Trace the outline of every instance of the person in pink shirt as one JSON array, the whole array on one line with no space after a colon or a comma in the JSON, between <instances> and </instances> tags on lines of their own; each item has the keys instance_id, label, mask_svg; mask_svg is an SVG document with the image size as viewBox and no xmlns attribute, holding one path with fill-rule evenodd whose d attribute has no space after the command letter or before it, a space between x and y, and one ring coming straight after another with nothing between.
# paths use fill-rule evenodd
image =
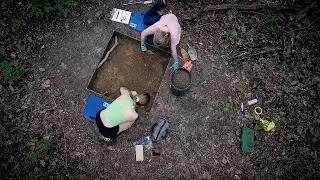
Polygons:
<instances>
[{"instance_id":1,"label":"person in pink shirt","mask_svg":"<svg viewBox=\"0 0 320 180\"><path fill-rule=\"evenodd\" d=\"M179 43L181 35L181 28L177 18L174 14L169 13L161 16L158 12L166 6L166 0L158 0L154 6L147 12L144 18L144 23L150 27L141 32L141 52L147 52L147 48L145 43L146 41L150 44L152 44L157 47L166 48L170 46L172 55L174 61L172 66L174 70L175 69L179 68L179 64L177 52L177 46Z\"/></svg>"}]
</instances>

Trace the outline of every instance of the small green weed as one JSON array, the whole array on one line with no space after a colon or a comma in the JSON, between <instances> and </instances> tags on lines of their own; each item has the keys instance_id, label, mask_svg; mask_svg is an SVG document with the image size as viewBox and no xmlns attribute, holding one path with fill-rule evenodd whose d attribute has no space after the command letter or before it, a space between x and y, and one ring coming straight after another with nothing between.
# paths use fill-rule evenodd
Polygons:
<instances>
[{"instance_id":1,"label":"small green weed","mask_svg":"<svg viewBox=\"0 0 320 180\"><path fill-rule=\"evenodd\" d=\"M236 29L232 28L233 29L228 29L228 34L230 39L233 40L237 39L238 35Z\"/></svg>"},{"instance_id":2,"label":"small green weed","mask_svg":"<svg viewBox=\"0 0 320 180\"><path fill-rule=\"evenodd\" d=\"M69 168L72 173L77 173L79 169L78 168L77 164L75 162L71 161L69 164Z\"/></svg>"},{"instance_id":3,"label":"small green weed","mask_svg":"<svg viewBox=\"0 0 320 180\"><path fill-rule=\"evenodd\" d=\"M191 2L192 4L192 0L178 0L178 3L182 3L182 4L187 6L191 8L192 7Z\"/></svg>"},{"instance_id":4,"label":"small green weed","mask_svg":"<svg viewBox=\"0 0 320 180\"><path fill-rule=\"evenodd\" d=\"M19 32L21 30L22 26L26 25L25 24L25 23L24 19L20 18L16 18L12 19L12 31L15 32Z\"/></svg>"},{"instance_id":5,"label":"small green weed","mask_svg":"<svg viewBox=\"0 0 320 180\"><path fill-rule=\"evenodd\" d=\"M244 89L246 88L241 87L237 89L239 90L238 91L243 94L244 94L246 90Z\"/></svg>"},{"instance_id":6,"label":"small green weed","mask_svg":"<svg viewBox=\"0 0 320 180\"><path fill-rule=\"evenodd\" d=\"M4 49L2 48L0 48L0 70L3 72L4 80L16 80L20 78L24 75L25 72L24 69L19 67L18 65L18 61L16 59L10 60L12 59L5 59L4 53Z\"/></svg>"},{"instance_id":7,"label":"small green weed","mask_svg":"<svg viewBox=\"0 0 320 180\"><path fill-rule=\"evenodd\" d=\"M268 30L269 29L273 30L278 24L278 23L283 22L282 18L278 15L272 14L274 13L269 12L266 16L265 21L265 26Z\"/></svg>"},{"instance_id":8,"label":"small green weed","mask_svg":"<svg viewBox=\"0 0 320 180\"><path fill-rule=\"evenodd\" d=\"M32 38L28 35L26 35L26 37L21 41L25 44L32 44L33 42Z\"/></svg>"},{"instance_id":9,"label":"small green weed","mask_svg":"<svg viewBox=\"0 0 320 180\"><path fill-rule=\"evenodd\" d=\"M59 180L65 180L65 176L61 175L63 176L59 176L58 179Z\"/></svg>"},{"instance_id":10,"label":"small green weed","mask_svg":"<svg viewBox=\"0 0 320 180\"><path fill-rule=\"evenodd\" d=\"M30 175L22 177L22 180L35 180L37 178L33 177L35 176Z\"/></svg>"},{"instance_id":11,"label":"small green weed","mask_svg":"<svg viewBox=\"0 0 320 180\"><path fill-rule=\"evenodd\" d=\"M235 103L231 101L227 100L229 101L220 101L219 103L219 107L222 108L232 109L235 108Z\"/></svg>"},{"instance_id":12,"label":"small green weed","mask_svg":"<svg viewBox=\"0 0 320 180\"><path fill-rule=\"evenodd\" d=\"M25 71L21 68L16 65L18 65L18 61L15 59L11 60L5 60L1 62L0 63L0 70L3 71L4 80L15 80L20 78L24 75Z\"/></svg>"},{"instance_id":13,"label":"small green weed","mask_svg":"<svg viewBox=\"0 0 320 180\"><path fill-rule=\"evenodd\" d=\"M57 1L49 0L32 0L32 8L35 14L38 18L47 20L51 19L56 16L61 15L65 16L66 18L68 14L71 10L72 9L76 7L77 3L77 1L73 0L55 0Z\"/></svg>"},{"instance_id":14,"label":"small green weed","mask_svg":"<svg viewBox=\"0 0 320 180\"><path fill-rule=\"evenodd\" d=\"M53 145L53 143L48 136L47 136L42 139L42 140L37 143L35 149L30 155L33 162L39 162L39 161L44 159L49 153L51 149L52 151Z\"/></svg>"},{"instance_id":15,"label":"small green weed","mask_svg":"<svg viewBox=\"0 0 320 180\"><path fill-rule=\"evenodd\" d=\"M74 0L59 0L59 2L57 6L60 13L65 17L67 17L67 16L71 9L75 8L77 4L78 3Z\"/></svg>"},{"instance_id":16,"label":"small green weed","mask_svg":"<svg viewBox=\"0 0 320 180\"><path fill-rule=\"evenodd\" d=\"M4 57L4 52L5 52L4 48L0 48L0 59L1 61Z\"/></svg>"}]
</instances>

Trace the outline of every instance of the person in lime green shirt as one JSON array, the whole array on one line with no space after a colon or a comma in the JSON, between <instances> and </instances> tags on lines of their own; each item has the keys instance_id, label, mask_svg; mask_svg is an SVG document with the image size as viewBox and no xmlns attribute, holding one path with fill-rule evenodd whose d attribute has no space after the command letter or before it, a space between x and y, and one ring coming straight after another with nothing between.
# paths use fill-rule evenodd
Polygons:
<instances>
[{"instance_id":1,"label":"person in lime green shirt","mask_svg":"<svg viewBox=\"0 0 320 180\"><path fill-rule=\"evenodd\" d=\"M99 137L106 141L112 141L117 139L118 134L130 128L135 121L138 117L138 113L134 110L136 106L143 106L147 105L150 101L150 96L148 93L138 94L134 91L130 92L127 88L121 86L120 91L121 95L115 100L105 109L100 110L97 114L96 119L96 129L100 133Z\"/></svg>"}]
</instances>

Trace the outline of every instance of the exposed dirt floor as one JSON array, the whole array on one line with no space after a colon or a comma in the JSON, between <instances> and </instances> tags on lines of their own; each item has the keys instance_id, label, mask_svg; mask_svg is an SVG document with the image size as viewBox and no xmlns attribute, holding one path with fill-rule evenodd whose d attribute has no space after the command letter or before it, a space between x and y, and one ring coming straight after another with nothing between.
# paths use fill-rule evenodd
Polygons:
<instances>
[{"instance_id":1,"label":"exposed dirt floor","mask_svg":"<svg viewBox=\"0 0 320 180\"><path fill-rule=\"evenodd\" d=\"M152 47L148 47L153 54L147 54L140 51L140 42L125 35L117 34L118 46L110 54L106 62L101 67L97 69L89 85L89 88L98 93L103 94L112 99L114 99L120 96L120 87L126 87L129 89L133 89L138 92L146 92L155 97L170 59L170 54ZM114 36L110 42L107 51L114 45Z\"/></svg>"}]
</instances>

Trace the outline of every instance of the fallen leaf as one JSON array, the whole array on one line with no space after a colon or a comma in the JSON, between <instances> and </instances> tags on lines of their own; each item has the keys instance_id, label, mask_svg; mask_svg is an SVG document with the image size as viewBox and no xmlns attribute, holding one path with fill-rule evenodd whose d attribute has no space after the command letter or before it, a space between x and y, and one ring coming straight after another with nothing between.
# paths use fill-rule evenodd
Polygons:
<instances>
[{"instance_id":1,"label":"fallen leaf","mask_svg":"<svg viewBox=\"0 0 320 180\"><path fill-rule=\"evenodd\" d=\"M9 85L9 87L10 91L14 92L15 90L12 85Z\"/></svg>"},{"instance_id":2,"label":"fallen leaf","mask_svg":"<svg viewBox=\"0 0 320 180\"><path fill-rule=\"evenodd\" d=\"M247 98L251 98L252 97L252 93L250 92L246 92L245 94L244 92L244 97Z\"/></svg>"},{"instance_id":3,"label":"fallen leaf","mask_svg":"<svg viewBox=\"0 0 320 180\"><path fill-rule=\"evenodd\" d=\"M60 65L63 69L67 69L67 65L66 64L62 62Z\"/></svg>"},{"instance_id":4,"label":"fallen leaf","mask_svg":"<svg viewBox=\"0 0 320 180\"><path fill-rule=\"evenodd\" d=\"M40 160L40 164L43 166L45 166L45 164L46 164L44 160Z\"/></svg>"},{"instance_id":5,"label":"fallen leaf","mask_svg":"<svg viewBox=\"0 0 320 180\"><path fill-rule=\"evenodd\" d=\"M226 159L222 159L222 163L225 164L227 164L228 161Z\"/></svg>"}]
</instances>

